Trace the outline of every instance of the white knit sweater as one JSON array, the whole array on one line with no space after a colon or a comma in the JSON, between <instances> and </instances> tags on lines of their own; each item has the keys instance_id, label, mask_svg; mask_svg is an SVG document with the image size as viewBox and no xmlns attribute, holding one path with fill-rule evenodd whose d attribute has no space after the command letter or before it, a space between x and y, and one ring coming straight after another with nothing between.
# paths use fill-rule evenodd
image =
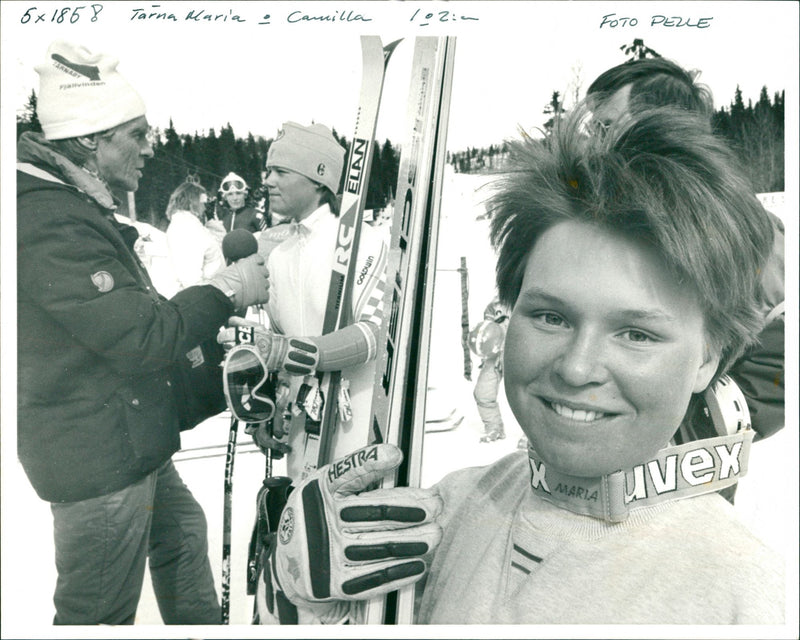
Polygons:
<instances>
[{"instance_id":1,"label":"white knit sweater","mask_svg":"<svg viewBox=\"0 0 800 640\"><path fill-rule=\"evenodd\" d=\"M418 623L639 624L782 624L784 615L784 568L782 560L737 521L732 507L716 493L635 510L624 523L616 524L575 514L542 500L530 489L530 475L525 452L514 453L488 467L461 470L447 476L437 486L444 500L443 539L437 551L425 586Z\"/></svg>"}]
</instances>

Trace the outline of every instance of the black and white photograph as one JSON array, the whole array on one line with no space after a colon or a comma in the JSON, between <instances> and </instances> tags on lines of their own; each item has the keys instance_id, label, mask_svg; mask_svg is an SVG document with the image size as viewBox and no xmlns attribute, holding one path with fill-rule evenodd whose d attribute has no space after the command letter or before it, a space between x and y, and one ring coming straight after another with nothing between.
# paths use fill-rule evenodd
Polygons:
<instances>
[{"instance_id":1,"label":"black and white photograph","mask_svg":"<svg viewBox=\"0 0 800 640\"><path fill-rule=\"evenodd\" d=\"M2 638L478 637L545 638L797 638L799 623L798 278L800 6L795 2L405 1L196 1L62 3L2 1L2 132L0 246L2 449Z\"/></svg>"}]
</instances>

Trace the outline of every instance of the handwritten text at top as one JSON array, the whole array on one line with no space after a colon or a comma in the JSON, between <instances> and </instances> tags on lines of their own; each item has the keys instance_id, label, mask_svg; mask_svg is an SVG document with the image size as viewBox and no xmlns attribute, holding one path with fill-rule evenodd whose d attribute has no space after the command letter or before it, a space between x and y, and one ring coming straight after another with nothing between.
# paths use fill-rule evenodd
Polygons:
<instances>
[{"instance_id":1,"label":"handwritten text at top","mask_svg":"<svg viewBox=\"0 0 800 640\"><path fill-rule=\"evenodd\" d=\"M341 8L326 12L311 12L304 10L293 10L281 15L270 14L244 15L236 8L210 10L202 5L190 6L186 3L165 3L131 8L125 15L127 21L135 23L164 23L177 22L192 23L237 24L253 22L259 25L269 25L283 23L291 25L321 23L335 24L348 23L371 23L374 19L373 15L361 8ZM33 6L26 7L19 19L21 24L53 23L63 25L89 21L97 22L105 7L101 2L88 5L67 5L51 10ZM465 15L449 10L430 11L413 10L399 19L421 28L436 24L480 21L476 15ZM107 9L102 17L111 19Z\"/></svg>"}]
</instances>

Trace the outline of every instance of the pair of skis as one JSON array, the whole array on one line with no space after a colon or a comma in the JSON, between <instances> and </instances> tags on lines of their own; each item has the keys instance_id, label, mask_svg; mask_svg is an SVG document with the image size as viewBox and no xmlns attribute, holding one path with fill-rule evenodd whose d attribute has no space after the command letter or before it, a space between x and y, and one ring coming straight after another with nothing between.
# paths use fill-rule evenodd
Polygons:
<instances>
[{"instance_id":1,"label":"pair of skis","mask_svg":"<svg viewBox=\"0 0 800 640\"><path fill-rule=\"evenodd\" d=\"M387 270L388 287L384 293L384 317L378 337L374 392L370 416L353 416L364 436L360 446L378 442L392 442L404 450L405 460L395 477L386 480L383 486L418 486L420 478L432 302L438 236L441 183L446 155L446 135L452 79L455 39L450 37L417 37L415 43L407 112L407 131L402 146ZM362 88L350 153L345 168L345 183L323 335L353 323L351 299L377 120L386 66L399 41L383 47L379 37L362 36ZM340 374L336 372L319 375L319 387L324 401L320 423L307 420L303 461L303 476L330 462L336 440ZM413 587L403 591L363 604L354 621L372 624L413 622ZM268 527L274 532L277 521Z\"/></svg>"},{"instance_id":2,"label":"pair of skis","mask_svg":"<svg viewBox=\"0 0 800 640\"><path fill-rule=\"evenodd\" d=\"M375 135L386 69L392 54L400 40L395 41L383 47L379 36L362 36L362 81L356 121L345 173L340 215L322 334L326 335L353 323L352 310L352 293L367 190L375 144ZM303 457L303 478L331 460L336 433L341 374L337 371L318 374L318 387L323 401L322 414L319 423L307 418Z\"/></svg>"},{"instance_id":3,"label":"pair of skis","mask_svg":"<svg viewBox=\"0 0 800 640\"><path fill-rule=\"evenodd\" d=\"M389 442L400 447L404 454L404 461L394 477L385 479L382 486L420 486L426 393L442 180L446 158L446 139L455 48L455 37L417 37L415 46L406 118L407 132L402 147L391 236L387 281L389 285L384 298L384 318L378 340L378 357L370 424L372 442ZM412 624L414 615L414 586L366 603L361 621L370 624Z\"/></svg>"},{"instance_id":4,"label":"pair of skis","mask_svg":"<svg viewBox=\"0 0 800 640\"><path fill-rule=\"evenodd\" d=\"M327 334L353 323L351 304L356 259L361 233L364 207L375 142L375 134L386 68L399 40L383 46L379 37L362 35L362 80L355 126L349 155L345 168L345 176L334 257L322 333ZM272 476L270 455L268 451L267 474L257 498L257 517L250 543L248 561L248 594L256 594L257 586L265 567L265 557L269 552L269 534L276 531L281 512L290 491L291 478ZM304 445L302 453L302 477L294 480L299 481L330 460L336 433L338 407L337 402L341 379L340 372L321 373L317 374L318 393L323 402L320 419L316 421L306 415ZM291 606L277 606L278 618L282 624L296 624L296 613ZM259 624L258 601L254 607L253 623Z\"/></svg>"},{"instance_id":5,"label":"pair of skis","mask_svg":"<svg viewBox=\"0 0 800 640\"><path fill-rule=\"evenodd\" d=\"M402 434L411 424L424 424L424 403L436 252L438 237L439 204L446 151L446 136L455 42L455 38L417 37L415 45L406 119L407 132L402 146L387 268L387 289L384 293L384 319L377 338L378 352L371 416L365 432L363 445L378 442L405 443ZM375 70L380 38L365 36L362 40L364 72L361 102L346 173L341 215L323 334L340 329L352 322L351 295L361 227L383 76L377 80ZM304 461L305 474L329 462L336 436L337 394L338 374L334 372L321 381L320 388L327 392L319 433L312 427L307 433ZM397 41L383 48L384 63L383 72ZM408 480L408 471L401 471L400 480Z\"/></svg>"}]
</instances>

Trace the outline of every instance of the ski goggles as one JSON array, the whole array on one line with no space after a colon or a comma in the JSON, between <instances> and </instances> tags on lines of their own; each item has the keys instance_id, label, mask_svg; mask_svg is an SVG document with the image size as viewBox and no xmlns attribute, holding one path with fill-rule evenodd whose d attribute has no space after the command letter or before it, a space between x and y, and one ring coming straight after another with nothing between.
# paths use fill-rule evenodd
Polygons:
<instances>
[{"instance_id":1,"label":"ski goggles","mask_svg":"<svg viewBox=\"0 0 800 640\"><path fill-rule=\"evenodd\" d=\"M275 412L275 405L273 400L274 390L265 362L256 348L248 344L242 344L232 348L227 355L223 367L223 383L225 396L228 407L235 418L243 422L252 423L263 422L271 419Z\"/></svg>"},{"instance_id":2,"label":"ski goggles","mask_svg":"<svg viewBox=\"0 0 800 640\"><path fill-rule=\"evenodd\" d=\"M241 180L236 179L228 181L221 183L220 189L223 193L227 193L233 191L244 191L246 187L244 182Z\"/></svg>"}]
</instances>

